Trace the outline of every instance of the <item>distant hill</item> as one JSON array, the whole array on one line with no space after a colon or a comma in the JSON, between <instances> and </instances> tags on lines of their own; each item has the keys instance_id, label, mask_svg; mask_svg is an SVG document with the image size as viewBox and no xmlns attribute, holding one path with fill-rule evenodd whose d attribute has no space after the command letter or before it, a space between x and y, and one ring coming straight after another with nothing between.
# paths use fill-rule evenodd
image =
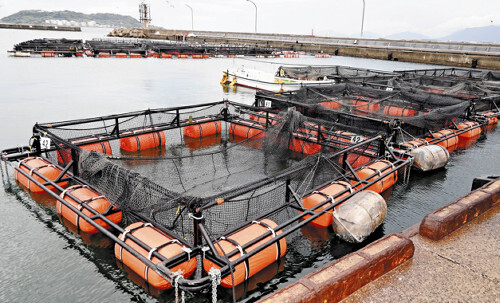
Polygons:
<instances>
[{"instance_id":1,"label":"distant hill","mask_svg":"<svg viewBox=\"0 0 500 303\"><path fill-rule=\"evenodd\" d=\"M491 26L468 28L460 30L450 35L438 39L442 41L464 42L487 43L491 43L500 44L500 26L491 25Z\"/></svg>"},{"instance_id":2,"label":"distant hill","mask_svg":"<svg viewBox=\"0 0 500 303\"><path fill-rule=\"evenodd\" d=\"M91 14L87 14L71 11L52 11L30 10L24 10L1 19L0 20L1 23L23 24L44 25L48 24L82 26L95 26L118 27L125 27L129 28L134 27L142 27L141 23L137 20L130 16L126 16L117 14L103 13Z\"/></svg>"}]
</instances>

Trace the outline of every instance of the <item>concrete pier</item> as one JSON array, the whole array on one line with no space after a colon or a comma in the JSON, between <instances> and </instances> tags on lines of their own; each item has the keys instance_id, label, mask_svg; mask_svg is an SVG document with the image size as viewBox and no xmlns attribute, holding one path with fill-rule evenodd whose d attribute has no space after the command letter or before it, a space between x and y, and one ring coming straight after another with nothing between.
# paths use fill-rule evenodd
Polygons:
<instances>
[{"instance_id":1,"label":"concrete pier","mask_svg":"<svg viewBox=\"0 0 500 303\"><path fill-rule=\"evenodd\" d=\"M9 29L17 29L36 30L40 30L61 31L75 31L80 32L82 28L78 27L63 26L45 25L39 25L19 24L0 24L0 28Z\"/></svg>"},{"instance_id":2,"label":"concrete pier","mask_svg":"<svg viewBox=\"0 0 500 303\"><path fill-rule=\"evenodd\" d=\"M247 33L181 30L150 30L143 30L146 37L154 39L163 39L187 41L198 41L222 43L237 43L250 44L254 46L270 46L280 48L284 50L304 51L312 53L326 53L332 55L369 58L375 59L433 64L452 66L491 69L500 69L500 45L494 44L462 43L422 41L411 41L376 39L337 38L297 35Z\"/></svg>"},{"instance_id":3,"label":"concrete pier","mask_svg":"<svg viewBox=\"0 0 500 303\"><path fill-rule=\"evenodd\" d=\"M397 235L389 235L356 252L350 254L300 279L295 283L264 298L260 302L394 302L497 302L500 291L500 217L500 177L450 204L427 215L423 221Z\"/></svg>"}]
</instances>

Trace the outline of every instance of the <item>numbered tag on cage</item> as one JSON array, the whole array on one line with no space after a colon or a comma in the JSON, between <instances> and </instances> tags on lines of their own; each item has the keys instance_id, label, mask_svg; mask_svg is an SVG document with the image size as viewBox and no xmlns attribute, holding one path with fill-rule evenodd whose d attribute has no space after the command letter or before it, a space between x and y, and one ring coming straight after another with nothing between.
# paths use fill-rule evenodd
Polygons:
<instances>
[{"instance_id":1,"label":"numbered tag on cage","mask_svg":"<svg viewBox=\"0 0 500 303\"><path fill-rule=\"evenodd\" d=\"M364 140L362 136L358 135L353 135L355 136L351 136L350 140L352 144L353 142L354 144L362 142Z\"/></svg>"},{"instance_id":2,"label":"numbered tag on cage","mask_svg":"<svg viewBox=\"0 0 500 303\"><path fill-rule=\"evenodd\" d=\"M393 87L388 87L387 86L386 91L393 91Z\"/></svg>"},{"instance_id":3,"label":"numbered tag on cage","mask_svg":"<svg viewBox=\"0 0 500 303\"><path fill-rule=\"evenodd\" d=\"M47 137L40 137L40 142L41 150L46 150L50 148L51 143L51 139Z\"/></svg>"},{"instance_id":4,"label":"numbered tag on cage","mask_svg":"<svg viewBox=\"0 0 500 303\"><path fill-rule=\"evenodd\" d=\"M266 107L271 108L272 106L272 102L269 100L265 100L264 105Z\"/></svg>"}]
</instances>

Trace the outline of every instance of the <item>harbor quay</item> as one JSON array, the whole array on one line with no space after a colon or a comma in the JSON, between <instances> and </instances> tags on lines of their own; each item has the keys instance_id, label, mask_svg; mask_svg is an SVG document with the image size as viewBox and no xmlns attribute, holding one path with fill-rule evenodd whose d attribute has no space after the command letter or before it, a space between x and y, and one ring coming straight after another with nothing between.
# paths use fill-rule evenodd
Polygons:
<instances>
[{"instance_id":1,"label":"harbor quay","mask_svg":"<svg viewBox=\"0 0 500 303\"><path fill-rule=\"evenodd\" d=\"M261 303L276 302L440 302L493 302L497 299L499 288L500 257L498 253L500 246L498 230L500 223L500 177L449 204L430 213L419 223L398 234L391 234L371 244L305 276L296 282L260 300Z\"/></svg>"}]
</instances>

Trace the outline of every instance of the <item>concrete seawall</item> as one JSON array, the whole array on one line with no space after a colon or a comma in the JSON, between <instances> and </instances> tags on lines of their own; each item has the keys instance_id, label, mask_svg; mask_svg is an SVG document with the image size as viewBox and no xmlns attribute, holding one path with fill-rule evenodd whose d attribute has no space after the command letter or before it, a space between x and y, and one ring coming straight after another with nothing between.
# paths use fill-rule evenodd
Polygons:
<instances>
[{"instance_id":1,"label":"concrete seawall","mask_svg":"<svg viewBox=\"0 0 500 303\"><path fill-rule=\"evenodd\" d=\"M38 25L18 24L0 24L0 28L9 29L17 29L36 30L40 30L61 31L71 31L80 32L82 28L78 27L63 26L43 25Z\"/></svg>"},{"instance_id":2,"label":"concrete seawall","mask_svg":"<svg viewBox=\"0 0 500 303\"><path fill-rule=\"evenodd\" d=\"M500 218L498 211L500 203L500 177L452 203L429 214L419 223L397 235L389 235L320 269L303 277L293 284L263 298L260 303L281 302L338 302L342 300L349 302L397 302L422 301L437 302L445 300L462 301L494 302L497 298L495 286L499 281L500 263L488 259L497 253L500 248L498 229Z\"/></svg>"},{"instance_id":3,"label":"concrete seawall","mask_svg":"<svg viewBox=\"0 0 500 303\"><path fill-rule=\"evenodd\" d=\"M500 45L492 44L459 43L447 42L415 41L409 41L374 39L334 38L298 35L266 34L235 33L225 32L175 30L143 30L147 38L160 39L212 42L219 43L236 43L249 44L253 46L271 46L285 50L304 51L314 53L327 53L331 55L357 57L377 59L442 65L491 69L500 69Z\"/></svg>"}]
</instances>

